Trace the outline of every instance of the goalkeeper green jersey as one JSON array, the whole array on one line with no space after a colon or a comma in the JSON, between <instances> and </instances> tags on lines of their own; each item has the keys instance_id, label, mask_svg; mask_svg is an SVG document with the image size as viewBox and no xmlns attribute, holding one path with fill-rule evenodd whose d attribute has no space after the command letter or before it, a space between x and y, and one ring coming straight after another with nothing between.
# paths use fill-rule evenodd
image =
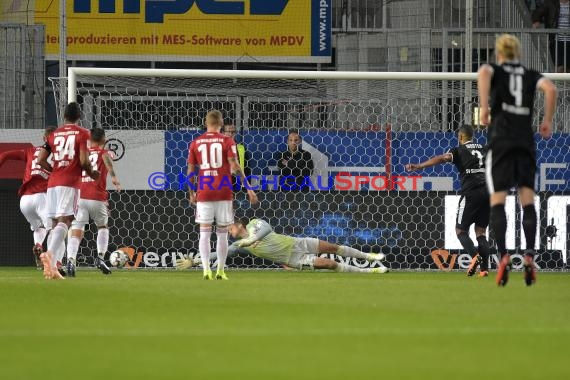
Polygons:
<instances>
[{"instance_id":1,"label":"goalkeeper green jersey","mask_svg":"<svg viewBox=\"0 0 570 380\"><path fill-rule=\"evenodd\" d=\"M249 234L248 238L234 242L229 248L230 254L242 252L266 259L282 264L287 264L291 256L295 238L290 236L278 234L273 232L272 228L266 221L259 219L252 219L246 227ZM248 245L240 247L240 243Z\"/></svg>"}]
</instances>

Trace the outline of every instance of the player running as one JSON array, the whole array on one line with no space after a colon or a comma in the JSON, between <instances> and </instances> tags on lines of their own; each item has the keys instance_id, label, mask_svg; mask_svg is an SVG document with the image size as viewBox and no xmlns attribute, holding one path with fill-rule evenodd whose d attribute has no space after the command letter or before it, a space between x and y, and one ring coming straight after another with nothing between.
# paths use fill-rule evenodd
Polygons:
<instances>
[{"instance_id":1,"label":"player running","mask_svg":"<svg viewBox=\"0 0 570 380\"><path fill-rule=\"evenodd\" d=\"M109 233L107 224L108 220L108 194L106 190L107 174L111 175L111 180L117 191L121 190L119 181L114 170L110 152L103 148L106 141L105 132L102 128L92 128L88 155L92 170L101 173L96 181L83 171L82 175L78 208L75 219L72 223L71 236L68 241L67 252L67 275L75 277L76 258L81 241L84 235L84 230L90 219L93 219L97 227L97 250L96 265L103 274L111 274L111 271L104 261L104 257L108 249Z\"/></svg>"},{"instance_id":2,"label":"player running","mask_svg":"<svg viewBox=\"0 0 570 380\"><path fill-rule=\"evenodd\" d=\"M0 155L0 167L8 160L25 161L25 168L22 185L17 192L20 197L20 210L28 222L33 233L34 245L32 251L34 255L38 269L43 269L40 256L43 251L42 245L48 232L51 227L51 219L47 218L45 209L47 185L50 171L45 169L38 165L38 156L42 148L42 146L23 149L7 151ZM44 132L44 142L47 141L47 137L55 130L55 127L47 127Z\"/></svg>"},{"instance_id":3,"label":"player running","mask_svg":"<svg viewBox=\"0 0 570 380\"><path fill-rule=\"evenodd\" d=\"M222 113L216 109L207 113L205 122L207 131L192 142L189 147L188 170L188 176L190 181L189 192L189 199L192 204L196 204L196 215L195 220L200 226L199 252L204 264L203 279L212 280L209 256L212 225L215 220L217 226L216 231L217 238L216 249L218 260L216 279L227 280L228 278L224 271L228 250L228 227L233 221L234 216L233 211L232 173L240 179L241 183L249 185L238 161L235 141L231 138L220 133L223 125ZM257 195L251 190L246 190L251 204L257 203ZM194 176L198 172L198 177Z\"/></svg>"},{"instance_id":4,"label":"player running","mask_svg":"<svg viewBox=\"0 0 570 380\"><path fill-rule=\"evenodd\" d=\"M522 223L526 244L524 263L524 280L528 287L536 281L534 262L537 218L534 202L534 186L536 166L536 149L533 135L532 120L536 88L544 92L544 115L539 131L543 138L550 138L552 131L552 121L556 105L557 91L554 84L535 70L527 69L519 63L520 55L520 42L515 36L504 34L496 39L496 56L498 64L484 64L478 71L478 85L482 124L490 125L488 133L488 152L486 156L486 179L490 194L491 214L491 225L501 258L496 279L498 285L503 287L507 284L511 263L505 244L506 224L505 202L507 193L512 186L517 187L521 206L523 210Z\"/></svg>"},{"instance_id":5,"label":"player running","mask_svg":"<svg viewBox=\"0 0 570 380\"><path fill-rule=\"evenodd\" d=\"M53 220L54 227L51 232L52 237L48 242L48 250L40 255L44 268L44 278L49 279L63 279L56 269L56 263L54 259L54 252L64 247L64 242L75 213L79 196L79 191L83 169L94 179L98 178L99 172L92 169L88 156L87 143L89 136L89 131L78 125L81 115L79 104L74 102L65 106L64 117L66 123L50 134L38 157L38 164L46 169L50 168L46 159L52 152L53 169L48 181L46 198L47 216Z\"/></svg>"},{"instance_id":6,"label":"player running","mask_svg":"<svg viewBox=\"0 0 570 380\"><path fill-rule=\"evenodd\" d=\"M301 270L306 269L326 269L338 272L373 273L385 273L389 270L383 266L375 268L360 268L318 256L320 254L335 254L339 256L366 260L370 262L381 261L385 258L384 254L365 253L351 247L338 245L314 238L300 238L275 233L269 223L260 219L253 219L247 225L239 219L229 226L229 232L234 239L240 239L232 244L229 248L230 255L240 254L248 254L272 261L287 267ZM191 258L177 260L177 269L186 269L195 264Z\"/></svg>"},{"instance_id":7,"label":"player running","mask_svg":"<svg viewBox=\"0 0 570 380\"><path fill-rule=\"evenodd\" d=\"M456 218L456 235L465 250L472 258L467 272L467 276L473 276L479 265L481 266L480 277L488 276L489 253L490 247L486 237L486 230L488 226L490 210L488 193L486 188L483 146L473 142L474 129L469 126L462 126L458 131L459 146L453 148L443 155L439 155L419 164L406 164L406 170L411 171L419 170L440 164L450 162L456 166L460 174L461 186L459 203ZM478 244L478 253L469 235L469 227L475 223L475 232Z\"/></svg>"}]
</instances>

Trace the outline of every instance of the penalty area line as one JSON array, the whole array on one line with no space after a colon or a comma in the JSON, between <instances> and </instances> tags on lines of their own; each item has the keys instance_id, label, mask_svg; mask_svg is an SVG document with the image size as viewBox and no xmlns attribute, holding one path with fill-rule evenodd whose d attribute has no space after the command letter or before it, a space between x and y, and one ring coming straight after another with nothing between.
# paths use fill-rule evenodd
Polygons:
<instances>
[{"instance_id":1,"label":"penalty area line","mask_svg":"<svg viewBox=\"0 0 570 380\"><path fill-rule=\"evenodd\" d=\"M13 337L171 337L204 337L229 336L239 337L248 336L261 337L278 336L285 337L294 335L289 332L283 332L272 330L257 330L222 331L218 332L190 330L149 330L142 327L135 330L124 329L118 330L111 330L89 329L84 330L74 329L40 331L26 330L0 330L0 337L8 338ZM515 327L501 328L475 327L459 328L423 329L418 328L406 329L364 329L360 330L340 329L334 331L326 330L317 330L304 332L303 335L308 336L321 337L334 335L359 336L381 335L390 336L428 336L484 334L488 335L501 334L570 334L570 327L555 328L551 327L539 328L534 327L524 328Z\"/></svg>"}]
</instances>

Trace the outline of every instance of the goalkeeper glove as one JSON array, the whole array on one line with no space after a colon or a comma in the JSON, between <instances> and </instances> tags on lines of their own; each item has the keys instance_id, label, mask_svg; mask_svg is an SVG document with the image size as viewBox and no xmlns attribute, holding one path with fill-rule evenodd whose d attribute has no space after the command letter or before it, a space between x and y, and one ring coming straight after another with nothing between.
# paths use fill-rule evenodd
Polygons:
<instances>
[{"instance_id":1,"label":"goalkeeper glove","mask_svg":"<svg viewBox=\"0 0 570 380\"><path fill-rule=\"evenodd\" d=\"M247 247L253 244L255 242L250 239L242 239L238 241L237 240L236 245L241 248L242 247Z\"/></svg>"},{"instance_id":2,"label":"goalkeeper glove","mask_svg":"<svg viewBox=\"0 0 570 380\"><path fill-rule=\"evenodd\" d=\"M193 265L193 263L192 256L191 256L184 254L182 259L177 259L176 262L176 269L179 270L183 270L191 268Z\"/></svg>"}]
</instances>

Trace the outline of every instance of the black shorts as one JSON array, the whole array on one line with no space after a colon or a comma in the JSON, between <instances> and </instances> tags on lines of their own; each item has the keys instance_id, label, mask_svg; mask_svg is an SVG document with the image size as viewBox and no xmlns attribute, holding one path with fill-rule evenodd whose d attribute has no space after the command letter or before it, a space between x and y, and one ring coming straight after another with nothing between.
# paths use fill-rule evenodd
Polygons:
<instances>
[{"instance_id":1,"label":"black shorts","mask_svg":"<svg viewBox=\"0 0 570 380\"><path fill-rule=\"evenodd\" d=\"M489 193L504 191L508 191L514 187L526 187L534 189L536 168L536 152L523 148L513 148L508 150L491 149L487 152L486 161L486 179Z\"/></svg>"},{"instance_id":2,"label":"black shorts","mask_svg":"<svg viewBox=\"0 0 570 380\"><path fill-rule=\"evenodd\" d=\"M489 197L488 192L483 187L481 190L475 191L460 197L456 218L456 228L460 229L464 231L469 231L470 226L474 223L476 227L486 228L489 223L490 210Z\"/></svg>"}]
</instances>

